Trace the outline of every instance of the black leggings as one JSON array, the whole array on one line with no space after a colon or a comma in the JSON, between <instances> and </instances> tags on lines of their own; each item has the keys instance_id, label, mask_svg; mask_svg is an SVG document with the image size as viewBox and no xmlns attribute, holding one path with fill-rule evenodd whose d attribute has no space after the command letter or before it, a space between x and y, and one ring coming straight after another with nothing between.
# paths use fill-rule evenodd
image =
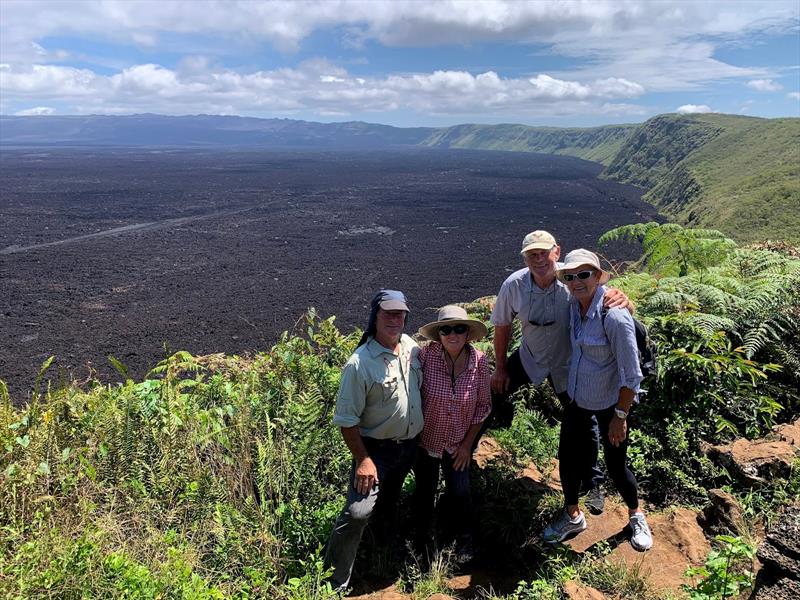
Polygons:
<instances>
[{"instance_id":1,"label":"black leggings","mask_svg":"<svg viewBox=\"0 0 800 600\"><path fill-rule=\"evenodd\" d=\"M611 444L608 437L609 425L614 415L614 406L600 411L593 411L580 408L575 402L571 402L564 407L564 416L561 426L559 446L559 471L566 505L577 505L581 486L581 481L588 469L597 463L598 455L598 448L592 433L595 418L600 431L600 438L603 448L606 468L611 479L630 509L638 508L638 492L636 478L627 466L627 457L628 437L618 447Z\"/></svg>"}]
</instances>

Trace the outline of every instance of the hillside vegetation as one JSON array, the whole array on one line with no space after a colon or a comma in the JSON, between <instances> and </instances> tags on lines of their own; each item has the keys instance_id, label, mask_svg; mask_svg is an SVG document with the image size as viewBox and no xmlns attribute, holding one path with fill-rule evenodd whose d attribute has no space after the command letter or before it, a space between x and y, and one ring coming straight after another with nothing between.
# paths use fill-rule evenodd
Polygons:
<instances>
[{"instance_id":1,"label":"hillside vegetation","mask_svg":"<svg viewBox=\"0 0 800 600\"><path fill-rule=\"evenodd\" d=\"M143 380L112 386L96 380L34 391L29 406L15 407L0 381L0 596L8 598L68 598L307 599L332 597L319 554L343 500L350 457L330 418L341 369L361 332L338 332L333 318L322 320L311 310L302 327L265 352L249 357L196 357L180 351L162 362ZM749 536L800 494L800 469L796 466L788 479L775 477L762 489L751 489L711 462L702 449L709 443L763 435L777 422L795 419L800 413L800 263L796 249L781 247L742 248L718 232L651 223L628 226L608 233L603 240L633 240L645 246L641 270L614 280L636 303L658 346L659 366L638 409L630 456L644 495L654 509L704 503L706 488L724 486L742 501L748 521L737 534ZM474 473L479 554L498 558L523 583L502 593L488 592L480 597L514 599L559 598L568 579L586 581L612 597L643 600L667 597L648 588L641 575L598 561L581 561L560 550L531 543L560 508L561 496L553 491L523 496L508 465L494 463ZM542 469L556 455L557 431L538 411L553 399L545 385L519 395L513 426L496 434L519 463L532 460ZM425 568L399 544L390 548L372 545L367 535L359 565L361 577L393 581L419 599L440 590L446 555ZM724 582L736 572L745 585L752 579L736 563L711 557L708 568ZM492 302L487 299L467 305L471 313L486 319ZM403 532L410 528L409 515L402 513ZM722 598L696 591L691 598ZM491 339L479 344L491 353ZM112 360L123 375L125 366Z\"/></svg>"},{"instance_id":2,"label":"hillside vegetation","mask_svg":"<svg viewBox=\"0 0 800 600\"><path fill-rule=\"evenodd\" d=\"M720 114L690 115L667 114L655 117L642 124L573 129L530 127L518 125L463 125L437 130L422 142L425 146L523 151L571 155L607 165L601 177L642 187L647 190L643 197L672 219L686 225L721 229L739 241L767 239L800 241L800 119L766 119Z\"/></svg>"},{"instance_id":3,"label":"hillside vegetation","mask_svg":"<svg viewBox=\"0 0 800 600\"><path fill-rule=\"evenodd\" d=\"M710 226L721 230L741 241L764 239L800 241L800 119L759 119L726 115L703 115L689 116L663 115L647 121L628 140L601 176L649 188L643 198L674 220L694 226Z\"/></svg>"},{"instance_id":4,"label":"hillside vegetation","mask_svg":"<svg viewBox=\"0 0 800 600\"><path fill-rule=\"evenodd\" d=\"M527 152L568 155L608 165L619 152L625 142L639 126L633 125L617 125L589 128L569 128L533 127L521 125L504 124L502 125L460 125L436 130L421 144L434 147L462 148Z\"/></svg>"}]
</instances>

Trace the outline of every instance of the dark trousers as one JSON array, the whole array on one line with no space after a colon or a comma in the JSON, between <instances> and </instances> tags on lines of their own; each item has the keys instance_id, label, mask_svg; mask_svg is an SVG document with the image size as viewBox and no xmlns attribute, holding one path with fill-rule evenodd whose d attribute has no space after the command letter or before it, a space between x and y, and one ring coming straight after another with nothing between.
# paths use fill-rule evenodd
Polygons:
<instances>
[{"instance_id":1,"label":"dark trousers","mask_svg":"<svg viewBox=\"0 0 800 600\"><path fill-rule=\"evenodd\" d=\"M492 410L489 417L485 420L479 435L476 437L475 446L476 448L480 438L488 427L510 427L514 414L514 406L508 399L522 387L532 383L523 366L517 349L507 359L506 368L510 381L508 391L503 393L496 393L492 390ZM581 479L583 493L598 487L604 482L604 474L598 462L599 458L600 436L597 420L593 416L591 433L595 446L595 460L582 475ZM565 391L555 394L564 408L573 401ZM553 387L552 379L548 376L549 384Z\"/></svg>"},{"instance_id":2,"label":"dark trousers","mask_svg":"<svg viewBox=\"0 0 800 600\"><path fill-rule=\"evenodd\" d=\"M416 521L420 534L427 535L431 529L440 472L445 480L445 495L443 499L447 507L447 524L456 536L471 535L472 505L470 488L469 467L461 471L453 469L453 457L444 451L442 458L431 457L425 449L419 448L417 459L413 468L415 476L416 484L413 500Z\"/></svg>"},{"instance_id":3,"label":"dark trousers","mask_svg":"<svg viewBox=\"0 0 800 600\"><path fill-rule=\"evenodd\" d=\"M354 487L356 465L353 460L348 486L346 503L335 524L328 543L325 560L326 567L334 568L332 583L337 587L348 587L357 552L364 529L371 517L380 521L383 526L394 524L397 514L397 505L405 478L410 471L416 457L417 439L411 439L400 442L362 437L365 446L369 456L376 466L379 481L367 495L360 494Z\"/></svg>"},{"instance_id":4,"label":"dark trousers","mask_svg":"<svg viewBox=\"0 0 800 600\"><path fill-rule=\"evenodd\" d=\"M612 445L608 437L609 424L614 416L614 406L600 411L591 411L579 407L573 401L565 406L563 422L562 420L559 447L559 471L566 505L577 505L584 473L598 460L598 450L593 431L598 425L608 474L629 508L633 509L638 507L638 492L636 479L627 465L627 455L628 441L627 437L619 446Z\"/></svg>"}]
</instances>

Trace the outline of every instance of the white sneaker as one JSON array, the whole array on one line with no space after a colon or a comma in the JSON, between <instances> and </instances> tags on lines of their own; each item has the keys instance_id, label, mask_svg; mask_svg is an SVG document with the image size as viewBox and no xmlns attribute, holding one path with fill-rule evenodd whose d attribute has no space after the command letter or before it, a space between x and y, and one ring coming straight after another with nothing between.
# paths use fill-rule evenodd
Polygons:
<instances>
[{"instance_id":1,"label":"white sneaker","mask_svg":"<svg viewBox=\"0 0 800 600\"><path fill-rule=\"evenodd\" d=\"M548 543L556 543L562 541L574 533L580 533L588 527L582 510L573 520L565 510L557 520L552 523L544 530L543 535L544 540Z\"/></svg>"},{"instance_id":2,"label":"white sneaker","mask_svg":"<svg viewBox=\"0 0 800 600\"><path fill-rule=\"evenodd\" d=\"M629 521L632 532L630 540L631 546L638 551L645 551L650 549L653 544L653 540L651 531L648 525L644 513L638 512L631 516Z\"/></svg>"}]
</instances>

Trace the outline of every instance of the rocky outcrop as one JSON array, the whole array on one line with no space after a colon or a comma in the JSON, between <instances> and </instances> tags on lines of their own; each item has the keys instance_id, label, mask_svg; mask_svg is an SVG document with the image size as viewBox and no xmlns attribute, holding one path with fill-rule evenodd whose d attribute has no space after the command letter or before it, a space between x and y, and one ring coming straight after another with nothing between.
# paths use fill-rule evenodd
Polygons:
<instances>
[{"instance_id":1,"label":"rocky outcrop","mask_svg":"<svg viewBox=\"0 0 800 600\"><path fill-rule=\"evenodd\" d=\"M675 592L686 581L683 575L688 567L702 565L710 549L710 545L698 523L698 513L684 508L677 508L661 513L649 513L647 519L653 533L654 544L652 549L644 553L636 551L630 546L626 529L628 522L627 508L614 499L609 497L604 514L597 516L586 513L588 529L565 543L576 552L585 553L599 543L611 543L612 549L605 559L638 569L656 589Z\"/></svg>"},{"instance_id":2,"label":"rocky outcrop","mask_svg":"<svg viewBox=\"0 0 800 600\"><path fill-rule=\"evenodd\" d=\"M725 531L736 533L740 532L744 524L744 518L741 506L734 496L720 489L712 489L708 491L709 499L709 504L704 508L703 513L702 525L705 529L715 533L721 533Z\"/></svg>"},{"instance_id":3,"label":"rocky outcrop","mask_svg":"<svg viewBox=\"0 0 800 600\"><path fill-rule=\"evenodd\" d=\"M800 450L800 419L791 424L781 425L768 437L756 440L739 439L729 444L712 446L707 449L707 454L712 461L728 470L731 475L748 487L759 487L767 484L777 478L787 478L791 471L792 465Z\"/></svg>"},{"instance_id":4,"label":"rocky outcrop","mask_svg":"<svg viewBox=\"0 0 800 600\"><path fill-rule=\"evenodd\" d=\"M786 509L769 529L763 542L758 550L757 555L762 567L758 574L751 600L795 600L800 597L800 506L794 506Z\"/></svg>"},{"instance_id":5,"label":"rocky outcrop","mask_svg":"<svg viewBox=\"0 0 800 600\"><path fill-rule=\"evenodd\" d=\"M565 596L570 600L606 600L606 596L601 592L593 587L582 584L575 581L567 581L564 585L563 591Z\"/></svg>"}]
</instances>

